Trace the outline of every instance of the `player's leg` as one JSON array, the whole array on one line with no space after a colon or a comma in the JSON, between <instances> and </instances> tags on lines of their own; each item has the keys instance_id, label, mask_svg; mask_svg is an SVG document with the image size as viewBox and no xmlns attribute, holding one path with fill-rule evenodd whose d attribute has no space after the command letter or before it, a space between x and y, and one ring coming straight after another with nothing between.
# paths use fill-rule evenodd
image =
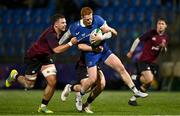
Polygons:
<instances>
[{"instance_id":1,"label":"player's leg","mask_svg":"<svg viewBox=\"0 0 180 116\"><path fill-rule=\"evenodd\" d=\"M16 81L20 83L23 87L30 89L34 87L35 81L37 77L37 73L41 66L39 61L37 60L33 60L29 58L25 58L25 62L27 66L26 70L25 71L25 76L23 75L18 74L17 70L13 69L10 74L6 81L6 87L12 86L11 85L12 83Z\"/></svg>"},{"instance_id":2,"label":"player's leg","mask_svg":"<svg viewBox=\"0 0 180 116\"><path fill-rule=\"evenodd\" d=\"M140 88L141 88L141 90L145 92L146 90L147 92L147 90L150 86L153 80L153 76L154 77L151 71L152 70L146 70L148 71L144 71L143 70L142 75L140 78L142 84Z\"/></svg>"},{"instance_id":3,"label":"player's leg","mask_svg":"<svg viewBox=\"0 0 180 116\"><path fill-rule=\"evenodd\" d=\"M98 70L98 80L97 78L96 84L92 90L88 98L87 99L87 100L83 106L83 110L87 113L93 113L93 111L91 111L90 107L91 103L95 100L96 97L100 95L100 93L104 90L106 82L104 76L103 72L100 70Z\"/></svg>"},{"instance_id":4,"label":"player's leg","mask_svg":"<svg viewBox=\"0 0 180 116\"><path fill-rule=\"evenodd\" d=\"M17 71L16 71L14 68L11 72L9 77L7 78L6 82L5 86L6 84L6 87L10 87L11 86L13 82L17 81L19 83L24 87L28 89L30 89L34 87L35 81L37 77L37 74L29 75L24 75L26 76L20 75L19 75ZM15 72L14 74L12 73Z\"/></svg>"},{"instance_id":5,"label":"player's leg","mask_svg":"<svg viewBox=\"0 0 180 116\"><path fill-rule=\"evenodd\" d=\"M139 91L138 91L133 82L130 76L126 70L124 66L121 62L120 60L116 55L113 54L109 55L109 56L105 61L106 66L107 65L119 73L119 74L122 78L123 80L133 92L134 92L135 96L143 97L147 97L148 95L147 93L143 93Z\"/></svg>"},{"instance_id":6,"label":"player's leg","mask_svg":"<svg viewBox=\"0 0 180 116\"><path fill-rule=\"evenodd\" d=\"M87 69L88 74L88 78L84 81L82 87L81 86L81 90L80 93L82 97L88 89L89 90L92 85L95 84L95 83L97 79L97 66L94 66Z\"/></svg>"},{"instance_id":7,"label":"player's leg","mask_svg":"<svg viewBox=\"0 0 180 116\"><path fill-rule=\"evenodd\" d=\"M47 85L44 91L43 98L41 104L41 105L38 110L38 112L49 113L53 113L53 111L47 109L47 106L50 100L54 93L56 85L56 72L57 72L54 64L50 64L48 65L43 65L41 69L42 73L47 81Z\"/></svg>"},{"instance_id":8,"label":"player's leg","mask_svg":"<svg viewBox=\"0 0 180 116\"><path fill-rule=\"evenodd\" d=\"M140 90L144 92L148 91L147 90L150 86L153 79L153 75L151 71L152 70L148 70L144 71L140 74L143 74L138 78L140 79L135 81L137 82L136 83L139 81L140 81L140 85L136 85L139 86L140 86ZM128 102L129 105L136 106L138 105L136 99L137 101L137 97L136 96L132 96Z\"/></svg>"},{"instance_id":9,"label":"player's leg","mask_svg":"<svg viewBox=\"0 0 180 116\"><path fill-rule=\"evenodd\" d=\"M66 85L61 94L61 99L62 101L66 101L67 98L71 91L80 92L82 85L83 82L82 81L87 78L88 74L87 76L87 70L86 66L80 66L78 65L74 68L76 69L76 73L77 81Z\"/></svg>"},{"instance_id":10,"label":"player's leg","mask_svg":"<svg viewBox=\"0 0 180 116\"><path fill-rule=\"evenodd\" d=\"M134 79L134 83L135 83L137 88L144 92L145 92L148 87L149 87L151 82L153 78L153 75L150 69L150 64L146 62L138 62L137 65L137 70L138 74L136 79ZM137 99L136 96L132 96L129 101L128 104L133 106L137 106L138 105L136 99Z\"/></svg>"}]
</instances>

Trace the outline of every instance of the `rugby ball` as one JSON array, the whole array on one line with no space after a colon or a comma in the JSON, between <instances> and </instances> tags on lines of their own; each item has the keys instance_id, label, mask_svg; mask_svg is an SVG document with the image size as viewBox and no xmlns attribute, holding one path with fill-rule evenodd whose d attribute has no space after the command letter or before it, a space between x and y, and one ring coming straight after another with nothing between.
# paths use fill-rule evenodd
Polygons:
<instances>
[{"instance_id":1,"label":"rugby ball","mask_svg":"<svg viewBox=\"0 0 180 116\"><path fill-rule=\"evenodd\" d=\"M97 47L101 42L101 40L94 42L92 40L92 36L94 35L102 37L103 33L102 33L101 29L97 28L93 30L90 35L90 42L93 47Z\"/></svg>"}]
</instances>

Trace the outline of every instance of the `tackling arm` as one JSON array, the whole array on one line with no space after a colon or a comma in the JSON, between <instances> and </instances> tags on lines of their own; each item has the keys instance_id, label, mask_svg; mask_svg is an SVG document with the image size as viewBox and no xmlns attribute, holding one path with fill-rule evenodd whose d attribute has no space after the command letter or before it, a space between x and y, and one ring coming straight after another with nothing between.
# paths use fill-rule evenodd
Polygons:
<instances>
[{"instance_id":1,"label":"tackling arm","mask_svg":"<svg viewBox=\"0 0 180 116\"><path fill-rule=\"evenodd\" d=\"M103 47L101 46L97 46L99 47L94 48L86 44L78 44L78 49L82 50L83 51L89 51L102 52L103 51Z\"/></svg>"},{"instance_id":2,"label":"tackling arm","mask_svg":"<svg viewBox=\"0 0 180 116\"><path fill-rule=\"evenodd\" d=\"M61 53L67 50L72 46L76 44L77 44L77 39L74 37L73 37L70 42L69 42L66 44L60 45L52 50L56 53Z\"/></svg>"}]
</instances>

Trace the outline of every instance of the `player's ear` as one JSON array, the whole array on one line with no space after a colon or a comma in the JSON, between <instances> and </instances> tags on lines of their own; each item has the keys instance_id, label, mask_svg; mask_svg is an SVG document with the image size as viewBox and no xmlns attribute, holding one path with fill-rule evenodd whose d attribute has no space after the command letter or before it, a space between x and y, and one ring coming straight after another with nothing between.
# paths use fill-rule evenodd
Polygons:
<instances>
[{"instance_id":1,"label":"player's ear","mask_svg":"<svg viewBox=\"0 0 180 116\"><path fill-rule=\"evenodd\" d=\"M165 28L167 28L167 24L165 22Z\"/></svg>"},{"instance_id":2,"label":"player's ear","mask_svg":"<svg viewBox=\"0 0 180 116\"><path fill-rule=\"evenodd\" d=\"M57 22L58 21L54 22L54 26L57 27Z\"/></svg>"}]
</instances>

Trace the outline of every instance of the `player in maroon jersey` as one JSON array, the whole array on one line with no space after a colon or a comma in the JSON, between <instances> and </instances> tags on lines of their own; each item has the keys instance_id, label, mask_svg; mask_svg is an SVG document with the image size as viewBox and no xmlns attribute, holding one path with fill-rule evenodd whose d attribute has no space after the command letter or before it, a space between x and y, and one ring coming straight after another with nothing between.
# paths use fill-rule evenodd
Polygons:
<instances>
[{"instance_id":1,"label":"player in maroon jersey","mask_svg":"<svg viewBox=\"0 0 180 116\"><path fill-rule=\"evenodd\" d=\"M37 77L37 74L40 70L47 82L47 86L46 86L41 104L38 110L38 112L49 113L53 113L53 111L47 109L48 102L49 102L54 93L56 84L56 68L53 59L51 58L52 54L58 53L62 53L63 52L72 46L72 45L77 43L76 39L72 38L67 44L59 45L59 40L64 33L66 28L66 20L64 16L60 14L57 14L53 16L52 25L45 30L39 37L37 41L28 49L26 54L25 57L25 63L27 67L25 71L25 75L22 75L18 74L17 70L12 70L9 76L6 81L6 87L9 87L16 80L26 88L31 89L29 88L33 88Z\"/></svg>"},{"instance_id":2,"label":"player in maroon jersey","mask_svg":"<svg viewBox=\"0 0 180 116\"><path fill-rule=\"evenodd\" d=\"M137 62L137 74L136 78L134 78L136 85L141 91L145 92L149 87L155 76L158 75L158 71L156 61L159 55L162 51L167 51L168 36L167 35L165 32L167 27L166 21L164 19L160 18L157 22L156 29L155 29L148 31L135 40L132 45L130 50L127 54L127 58L131 58L138 44L141 42L145 45L144 46L142 50L142 53L139 58ZM129 105L133 105L135 106L137 105L136 98L134 95L129 101Z\"/></svg>"}]
</instances>

